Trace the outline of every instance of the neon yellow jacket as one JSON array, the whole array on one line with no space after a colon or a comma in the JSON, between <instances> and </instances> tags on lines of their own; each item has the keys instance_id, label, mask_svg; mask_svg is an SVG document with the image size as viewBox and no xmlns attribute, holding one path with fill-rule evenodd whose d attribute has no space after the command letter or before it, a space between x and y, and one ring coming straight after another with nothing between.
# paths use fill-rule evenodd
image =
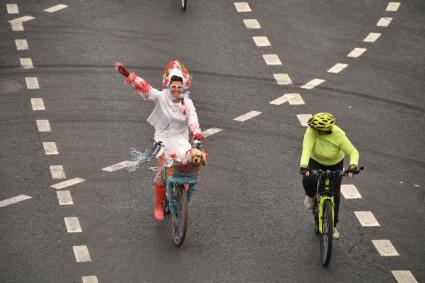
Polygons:
<instances>
[{"instance_id":1,"label":"neon yellow jacket","mask_svg":"<svg viewBox=\"0 0 425 283\"><path fill-rule=\"evenodd\" d=\"M320 135L312 129L308 127L305 133L303 143L303 148L300 163L301 166L308 166L309 160L311 158L321 164L329 166L330 165L335 165L344 159L345 155L349 156L350 160L350 164L358 165L359 153L346 136L344 131L335 124L332 129L332 133L328 135Z\"/></svg>"}]
</instances>

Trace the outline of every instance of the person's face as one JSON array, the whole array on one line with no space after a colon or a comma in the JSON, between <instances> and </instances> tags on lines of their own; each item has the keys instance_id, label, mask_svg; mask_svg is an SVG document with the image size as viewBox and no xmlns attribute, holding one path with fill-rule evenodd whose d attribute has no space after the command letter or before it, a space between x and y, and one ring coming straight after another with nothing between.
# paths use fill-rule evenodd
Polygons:
<instances>
[{"instance_id":1,"label":"person's face","mask_svg":"<svg viewBox=\"0 0 425 283\"><path fill-rule=\"evenodd\" d=\"M177 98L183 91L183 86L182 82L178 81L174 81L170 84L169 88L171 95L172 93L173 98Z\"/></svg>"}]
</instances>

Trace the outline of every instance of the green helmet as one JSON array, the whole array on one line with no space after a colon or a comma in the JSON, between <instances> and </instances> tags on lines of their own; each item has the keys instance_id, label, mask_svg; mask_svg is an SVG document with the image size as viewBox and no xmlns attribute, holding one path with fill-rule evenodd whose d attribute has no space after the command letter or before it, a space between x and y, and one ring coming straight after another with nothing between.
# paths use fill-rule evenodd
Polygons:
<instances>
[{"instance_id":1,"label":"green helmet","mask_svg":"<svg viewBox=\"0 0 425 283\"><path fill-rule=\"evenodd\" d=\"M310 128L315 129L321 131L330 131L335 123L336 120L332 114L324 112L320 112L315 114L309 119L307 123Z\"/></svg>"}]
</instances>

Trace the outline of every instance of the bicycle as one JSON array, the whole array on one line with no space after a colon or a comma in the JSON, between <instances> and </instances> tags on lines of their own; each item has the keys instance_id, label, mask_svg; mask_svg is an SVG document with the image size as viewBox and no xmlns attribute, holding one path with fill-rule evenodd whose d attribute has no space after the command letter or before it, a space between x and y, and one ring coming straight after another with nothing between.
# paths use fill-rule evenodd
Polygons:
<instances>
[{"instance_id":1,"label":"bicycle","mask_svg":"<svg viewBox=\"0 0 425 283\"><path fill-rule=\"evenodd\" d=\"M321 262L324 267L326 267L330 264L332 251L334 222L334 195L333 186L331 186L331 177L347 176L349 172L348 170L338 170L334 171L317 169L319 170L309 169L309 176L318 176L318 180L314 200L313 213L315 224L315 231L317 235L320 235L320 244ZM354 172L355 175L365 168L361 167L358 171Z\"/></svg>"}]
</instances>

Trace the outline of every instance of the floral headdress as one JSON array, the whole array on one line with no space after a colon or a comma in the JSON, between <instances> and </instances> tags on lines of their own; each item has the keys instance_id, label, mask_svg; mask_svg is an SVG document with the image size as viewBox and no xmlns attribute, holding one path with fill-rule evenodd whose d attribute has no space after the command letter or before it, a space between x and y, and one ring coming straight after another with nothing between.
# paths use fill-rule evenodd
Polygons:
<instances>
[{"instance_id":1,"label":"floral headdress","mask_svg":"<svg viewBox=\"0 0 425 283\"><path fill-rule=\"evenodd\" d=\"M162 86L167 87L170 85L170 81L172 76L177 76L182 78L183 80L183 85L185 89L186 89L190 88L191 84L191 80L192 78L187 69L186 66L181 63L177 60L174 60L170 62L169 63L162 74L163 76Z\"/></svg>"}]
</instances>

